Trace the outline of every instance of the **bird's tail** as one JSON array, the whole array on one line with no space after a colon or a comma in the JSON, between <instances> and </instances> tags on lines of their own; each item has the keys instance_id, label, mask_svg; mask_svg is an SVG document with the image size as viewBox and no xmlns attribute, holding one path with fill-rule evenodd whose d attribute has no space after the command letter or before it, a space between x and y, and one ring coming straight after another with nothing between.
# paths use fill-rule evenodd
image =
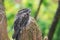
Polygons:
<instances>
[{"instance_id":1,"label":"bird's tail","mask_svg":"<svg viewBox=\"0 0 60 40\"><path fill-rule=\"evenodd\" d=\"M14 40L16 38L16 34L14 33L12 37Z\"/></svg>"},{"instance_id":2,"label":"bird's tail","mask_svg":"<svg viewBox=\"0 0 60 40\"><path fill-rule=\"evenodd\" d=\"M21 30L18 30L20 31L16 31L13 35L12 38L16 40L18 40L18 36L19 36Z\"/></svg>"}]
</instances>

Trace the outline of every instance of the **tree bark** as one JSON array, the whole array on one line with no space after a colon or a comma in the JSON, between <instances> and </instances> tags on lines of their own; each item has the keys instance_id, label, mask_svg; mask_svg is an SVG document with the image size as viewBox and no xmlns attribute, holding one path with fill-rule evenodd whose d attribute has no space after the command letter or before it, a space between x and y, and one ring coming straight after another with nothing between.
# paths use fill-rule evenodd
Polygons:
<instances>
[{"instance_id":1,"label":"tree bark","mask_svg":"<svg viewBox=\"0 0 60 40\"><path fill-rule=\"evenodd\" d=\"M28 23L26 27L24 27L20 33L20 35L18 37L19 40L42 40L42 36L41 29L40 31L38 26L39 25L37 25L35 20L31 17L30 16L30 21Z\"/></svg>"},{"instance_id":2,"label":"tree bark","mask_svg":"<svg viewBox=\"0 0 60 40\"><path fill-rule=\"evenodd\" d=\"M1 0L0 1L0 40L9 40L7 32L7 22L5 14L5 10L3 5L3 1Z\"/></svg>"}]
</instances>

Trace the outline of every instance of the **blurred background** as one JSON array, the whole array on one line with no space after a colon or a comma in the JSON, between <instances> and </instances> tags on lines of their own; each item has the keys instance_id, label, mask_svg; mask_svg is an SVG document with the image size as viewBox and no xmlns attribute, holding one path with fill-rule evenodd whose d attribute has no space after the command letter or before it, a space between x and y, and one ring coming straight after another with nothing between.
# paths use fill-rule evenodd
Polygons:
<instances>
[{"instance_id":1,"label":"blurred background","mask_svg":"<svg viewBox=\"0 0 60 40\"><path fill-rule=\"evenodd\" d=\"M13 25L15 18L16 15L18 11L19 10L23 8L30 8L31 10L31 14L29 14L33 17L35 17L35 15L38 15L36 17L36 21L39 26L40 30L41 28L42 34L43 37L48 35L49 30L50 28L55 15L58 7L58 2L55 0L43 0L42 4L40 5L40 9L39 6L39 4L41 0L4 0L5 9L7 20L8 28L7 26L8 32L8 33L10 40L12 40L13 30ZM53 40L60 40L60 24L59 26L60 22L60 21L59 21L56 29L53 37ZM39 8L39 12L36 14L36 12L38 9Z\"/></svg>"}]
</instances>

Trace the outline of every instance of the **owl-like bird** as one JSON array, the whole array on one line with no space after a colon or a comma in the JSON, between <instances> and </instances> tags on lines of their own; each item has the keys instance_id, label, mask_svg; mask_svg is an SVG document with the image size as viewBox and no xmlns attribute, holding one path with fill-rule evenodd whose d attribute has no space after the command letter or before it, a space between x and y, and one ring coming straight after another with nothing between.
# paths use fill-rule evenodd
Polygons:
<instances>
[{"instance_id":1,"label":"owl-like bird","mask_svg":"<svg viewBox=\"0 0 60 40\"><path fill-rule=\"evenodd\" d=\"M29 15L31 11L29 10L31 9L24 8L26 9L19 10L17 16L16 14L16 19L14 23L14 33L12 38L16 40L18 40L18 38L17 38L20 33L20 32L24 26L25 28L27 24L29 19Z\"/></svg>"}]
</instances>

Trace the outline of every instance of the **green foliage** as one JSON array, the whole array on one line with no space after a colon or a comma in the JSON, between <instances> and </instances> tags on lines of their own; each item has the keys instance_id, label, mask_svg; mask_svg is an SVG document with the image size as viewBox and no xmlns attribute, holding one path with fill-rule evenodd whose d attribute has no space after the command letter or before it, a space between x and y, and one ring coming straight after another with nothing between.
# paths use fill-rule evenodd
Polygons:
<instances>
[{"instance_id":1,"label":"green foliage","mask_svg":"<svg viewBox=\"0 0 60 40\"><path fill-rule=\"evenodd\" d=\"M22 0L22 1L18 3L18 2L15 1L17 0L5 0L4 2L5 6L6 10L5 8L6 12L7 20L8 28L7 26L9 38L12 40L13 30L13 25L15 18L16 13L17 15L18 10L20 10L22 8L30 8L31 10L31 16L34 17L35 16L35 12L36 12L39 4L39 0ZM58 4L57 6L57 2L55 3L54 1L50 0L43 0L43 2L40 9L39 13L37 17L37 22L40 27L40 28L42 31L43 36L48 35L49 29L52 23L54 16L56 12L56 11ZM60 37L59 32L60 33L59 31L60 27L59 25L60 23L58 23L57 31L55 32L53 40L60 40L59 38ZM56 34L57 34L57 35L56 36ZM59 37L58 37L58 36L59 36Z\"/></svg>"}]
</instances>

